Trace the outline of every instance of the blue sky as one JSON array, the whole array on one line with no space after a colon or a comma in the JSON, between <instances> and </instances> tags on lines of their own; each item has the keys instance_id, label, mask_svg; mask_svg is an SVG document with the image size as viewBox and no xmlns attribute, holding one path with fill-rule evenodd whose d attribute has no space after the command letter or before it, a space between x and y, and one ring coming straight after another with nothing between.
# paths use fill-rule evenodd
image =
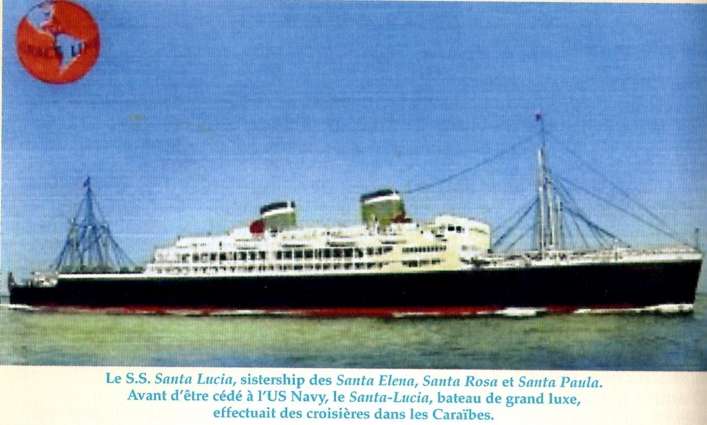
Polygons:
<instances>
[{"instance_id":1,"label":"blue sky","mask_svg":"<svg viewBox=\"0 0 707 425\"><path fill-rule=\"evenodd\" d=\"M192 1L81 1L100 25L102 48L98 63L86 77L74 84L55 86L36 81L21 68L14 49L16 24L37 0L4 2L2 272L24 273L48 265L59 252L71 217L82 195L82 181L89 175L118 242L138 263L147 259L154 245L168 243L178 235L222 232L234 225L247 224L263 203L284 199L297 200L301 223L348 224L358 222L358 194L382 187L410 188L445 176L493 154L538 130L532 112L543 109L550 132L550 161L554 170L617 202L626 203L605 182L578 166L557 144L565 144L668 221L686 239L695 227L707 228L707 5L654 5L466 4ZM491 165L432 190L406 197L409 214L423 221L441 213L456 213L497 223L533 196L534 148L532 143ZM630 241L653 244L670 242L655 232L578 195L595 220Z\"/></svg>"}]
</instances>

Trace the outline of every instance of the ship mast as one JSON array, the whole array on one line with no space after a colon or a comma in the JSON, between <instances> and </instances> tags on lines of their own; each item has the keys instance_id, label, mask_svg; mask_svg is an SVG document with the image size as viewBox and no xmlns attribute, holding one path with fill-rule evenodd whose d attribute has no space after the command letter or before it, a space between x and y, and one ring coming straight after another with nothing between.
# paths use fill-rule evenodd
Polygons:
<instances>
[{"instance_id":1,"label":"ship mast","mask_svg":"<svg viewBox=\"0 0 707 425\"><path fill-rule=\"evenodd\" d=\"M112 235L108 224L102 216L91 187L90 176L84 181L85 194L76 214L70 222L70 227L63 248L51 268L58 272L70 273L87 272L95 273L100 272L112 272L120 270L126 270L135 265L117 243Z\"/></svg>"},{"instance_id":2,"label":"ship mast","mask_svg":"<svg viewBox=\"0 0 707 425\"><path fill-rule=\"evenodd\" d=\"M541 130L542 144L538 151L537 190L537 204L538 212L536 216L537 221L536 226L536 247L542 257L546 256L548 252L551 252L561 248L562 231L561 224L562 207L559 197L555 197L552 179L547 166L546 153L546 137L542 113L537 111L535 115L536 121L540 122Z\"/></svg>"}]
</instances>

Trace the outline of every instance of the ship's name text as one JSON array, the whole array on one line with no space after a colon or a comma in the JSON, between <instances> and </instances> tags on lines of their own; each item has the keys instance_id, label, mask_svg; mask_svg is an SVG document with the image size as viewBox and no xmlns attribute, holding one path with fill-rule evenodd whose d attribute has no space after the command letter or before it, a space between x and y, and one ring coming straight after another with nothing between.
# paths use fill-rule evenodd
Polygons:
<instances>
[{"instance_id":1,"label":"ship's name text","mask_svg":"<svg viewBox=\"0 0 707 425\"><path fill-rule=\"evenodd\" d=\"M602 388L599 380L590 376L581 378L566 376L561 376L557 378L544 377L538 378L530 377L523 375L503 379L478 377L469 375L465 377L450 376L444 377L425 375L422 381L422 387L497 387L501 385L505 387L532 388Z\"/></svg>"}]
</instances>

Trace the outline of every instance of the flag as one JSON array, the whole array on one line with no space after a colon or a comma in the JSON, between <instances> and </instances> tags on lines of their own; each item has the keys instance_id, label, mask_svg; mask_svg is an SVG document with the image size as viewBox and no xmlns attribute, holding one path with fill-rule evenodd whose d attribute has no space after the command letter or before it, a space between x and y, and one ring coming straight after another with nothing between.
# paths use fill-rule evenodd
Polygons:
<instances>
[{"instance_id":1,"label":"flag","mask_svg":"<svg viewBox=\"0 0 707 425\"><path fill-rule=\"evenodd\" d=\"M542 120L542 111L536 111L535 114L535 118L536 122Z\"/></svg>"},{"instance_id":2,"label":"flag","mask_svg":"<svg viewBox=\"0 0 707 425\"><path fill-rule=\"evenodd\" d=\"M91 176L87 177L83 184L84 189L85 188L90 186L90 177Z\"/></svg>"}]
</instances>

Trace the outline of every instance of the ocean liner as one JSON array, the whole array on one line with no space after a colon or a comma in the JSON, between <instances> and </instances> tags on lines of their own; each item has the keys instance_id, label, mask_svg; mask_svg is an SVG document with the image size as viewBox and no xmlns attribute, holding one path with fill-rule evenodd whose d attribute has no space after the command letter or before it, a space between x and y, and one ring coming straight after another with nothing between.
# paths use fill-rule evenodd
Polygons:
<instances>
[{"instance_id":1,"label":"ocean liner","mask_svg":"<svg viewBox=\"0 0 707 425\"><path fill-rule=\"evenodd\" d=\"M692 311L702 260L700 247L683 244L650 249L633 247L586 217L568 188L574 182L552 175L546 163L545 131L537 156L538 164L533 200L492 239L491 226L479 220L443 214L424 224L408 218L402 192L392 189L379 190L360 196L361 224L344 227L298 227L295 201L276 202L261 207L259 217L248 226L235 228L222 235L179 237L172 245L155 249L151 261L143 267L134 267L112 236L108 226L99 213L89 179L84 183L85 195L60 254L49 272L34 272L31 277L17 283L11 273L8 279L11 304L47 308L94 309L114 312L212 314L282 314L324 316L455 316L493 314L530 315L545 313L650 311L684 313ZM533 249L521 251L512 249L521 238L533 238ZM517 230L526 219L532 223L523 233ZM633 216L657 229L655 223Z\"/></svg>"}]
</instances>

